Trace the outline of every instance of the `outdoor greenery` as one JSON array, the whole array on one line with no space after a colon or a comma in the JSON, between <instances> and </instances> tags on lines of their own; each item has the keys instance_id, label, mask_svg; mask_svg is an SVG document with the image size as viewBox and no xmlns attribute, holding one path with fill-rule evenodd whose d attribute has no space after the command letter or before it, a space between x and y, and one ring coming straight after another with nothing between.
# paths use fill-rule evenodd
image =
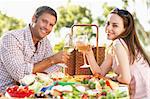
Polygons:
<instances>
[{"instance_id":1,"label":"outdoor greenery","mask_svg":"<svg viewBox=\"0 0 150 99\"><path fill-rule=\"evenodd\" d=\"M10 30L19 29L23 28L25 25L26 24L22 21L24 20L19 20L19 19L7 16L7 15L0 12L0 35L1 37L3 33Z\"/></svg>"},{"instance_id":2,"label":"outdoor greenery","mask_svg":"<svg viewBox=\"0 0 150 99\"><path fill-rule=\"evenodd\" d=\"M58 20L58 24L56 26L56 30L59 30L63 27L70 27L75 23L79 23L79 24L83 23L87 24L91 24L93 21L91 13L91 11L85 7L78 6L74 5L69 5L66 7L63 6L58 8L59 16Z\"/></svg>"}]
</instances>

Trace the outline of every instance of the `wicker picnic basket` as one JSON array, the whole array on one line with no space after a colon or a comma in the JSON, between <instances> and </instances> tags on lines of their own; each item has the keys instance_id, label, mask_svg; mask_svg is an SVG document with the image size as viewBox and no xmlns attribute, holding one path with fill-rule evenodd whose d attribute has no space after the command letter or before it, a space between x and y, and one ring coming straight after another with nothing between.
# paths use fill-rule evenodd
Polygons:
<instances>
[{"instance_id":1,"label":"wicker picnic basket","mask_svg":"<svg viewBox=\"0 0 150 99\"><path fill-rule=\"evenodd\" d=\"M71 54L69 62L67 64L68 68L65 69L65 73L69 74L70 75L89 75L93 73L91 71L90 68L80 68L81 64L82 66L84 62L83 60L83 56L82 53L77 51L78 50L74 50ZM76 26L76 27L81 26L91 26L96 27L97 30L96 35L96 47L93 48L93 50L96 60L99 65L103 62L105 55L105 47L99 47L98 44L98 33L99 29L98 31L98 26L93 24L79 24L77 25L73 25L71 28L71 32L73 36L74 31L73 33L73 28Z\"/></svg>"},{"instance_id":2,"label":"wicker picnic basket","mask_svg":"<svg viewBox=\"0 0 150 99\"><path fill-rule=\"evenodd\" d=\"M68 68L65 68L65 74L69 74L71 76L75 75L75 64L76 58L75 60L76 56L75 58L76 52L76 50L73 50L71 53L70 57L67 63Z\"/></svg>"}]
</instances>

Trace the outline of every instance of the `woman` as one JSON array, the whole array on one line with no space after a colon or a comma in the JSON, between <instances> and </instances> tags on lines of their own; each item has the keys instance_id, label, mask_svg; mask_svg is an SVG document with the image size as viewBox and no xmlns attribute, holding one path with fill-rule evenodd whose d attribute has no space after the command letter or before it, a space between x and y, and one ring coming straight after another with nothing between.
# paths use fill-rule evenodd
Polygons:
<instances>
[{"instance_id":1,"label":"woman","mask_svg":"<svg viewBox=\"0 0 150 99\"><path fill-rule=\"evenodd\" d=\"M90 68L93 74L98 73L99 73L104 76L111 70L112 70L118 75L115 79L121 83L123 83L128 84L130 88L130 97L136 99L141 99L150 97L147 95L150 94L150 85L149 87L150 81L150 65L146 56L140 44L135 30L134 21L133 17L128 11L120 9L116 8L118 9L114 9L108 16L107 25L106 23L105 31L107 34L107 38L110 40L112 40L112 43L107 52L106 55L105 59L101 65L101 66L98 65L95 60L94 55L92 50L90 49L86 52L86 56L88 61L90 65Z\"/></svg>"}]
</instances>

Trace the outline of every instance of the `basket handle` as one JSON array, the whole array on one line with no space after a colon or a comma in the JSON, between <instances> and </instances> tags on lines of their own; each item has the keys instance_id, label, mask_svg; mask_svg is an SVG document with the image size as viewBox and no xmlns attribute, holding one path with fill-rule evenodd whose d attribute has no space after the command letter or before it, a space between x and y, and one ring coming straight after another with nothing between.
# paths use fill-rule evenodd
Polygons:
<instances>
[{"instance_id":1,"label":"basket handle","mask_svg":"<svg viewBox=\"0 0 150 99\"><path fill-rule=\"evenodd\" d=\"M98 48L98 33L99 29L97 25L93 24L74 24L73 26L72 24L71 31L71 35L73 35L73 29L76 25L76 27L81 26L91 26L96 27L96 60L98 63L98 54L99 56L98 51L99 53Z\"/></svg>"}]
</instances>

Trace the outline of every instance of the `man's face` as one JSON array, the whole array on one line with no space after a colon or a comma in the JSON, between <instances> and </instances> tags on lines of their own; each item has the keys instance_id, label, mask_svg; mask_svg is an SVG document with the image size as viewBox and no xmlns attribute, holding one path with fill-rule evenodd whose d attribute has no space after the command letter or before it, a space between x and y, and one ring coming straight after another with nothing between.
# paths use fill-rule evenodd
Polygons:
<instances>
[{"instance_id":1,"label":"man's face","mask_svg":"<svg viewBox=\"0 0 150 99\"><path fill-rule=\"evenodd\" d=\"M56 21L56 20L55 16L52 15L48 13L44 13L38 18L37 18L34 16L33 15L32 21L33 25L32 23L32 32L33 40L38 41L40 40L49 34L52 30L54 25L55 25Z\"/></svg>"}]
</instances>

